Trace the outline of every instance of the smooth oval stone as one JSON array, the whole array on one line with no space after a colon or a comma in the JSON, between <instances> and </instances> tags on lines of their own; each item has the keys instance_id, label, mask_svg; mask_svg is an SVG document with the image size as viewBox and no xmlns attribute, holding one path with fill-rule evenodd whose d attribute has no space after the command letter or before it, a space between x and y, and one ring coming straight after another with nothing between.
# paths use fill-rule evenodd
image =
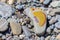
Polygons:
<instances>
[{"instance_id":1,"label":"smooth oval stone","mask_svg":"<svg viewBox=\"0 0 60 40\"><path fill-rule=\"evenodd\" d=\"M40 37L40 40L45 40L45 38L44 37Z\"/></svg>"},{"instance_id":2,"label":"smooth oval stone","mask_svg":"<svg viewBox=\"0 0 60 40\"><path fill-rule=\"evenodd\" d=\"M6 19L2 19L4 18L0 19L0 31L6 31L8 28L8 21L7 23Z\"/></svg>"},{"instance_id":3,"label":"smooth oval stone","mask_svg":"<svg viewBox=\"0 0 60 40\"><path fill-rule=\"evenodd\" d=\"M10 22L10 26L13 33L13 34L17 35L21 34L21 28L20 24L16 22L11 20Z\"/></svg>"},{"instance_id":4,"label":"smooth oval stone","mask_svg":"<svg viewBox=\"0 0 60 40\"><path fill-rule=\"evenodd\" d=\"M56 22L57 20L57 18L56 17L52 17L50 21L49 20L49 24L52 24Z\"/></svg>"},{"instance_id":5,"label":"smooth oval stone","mask_svg":"<svg viewBox=\"0 0 60 40\"><path fill-rule=\"evenodd\" d=\"M50 29L54 29L55 25L53 23L50 27L49 25Z\"/></svg>"},{"instance_id":6,"label":"smooth oval stone","mask_svg":"<svg viewBox=\"0 0 60 40\"><path fill-rule=\"evenodd\" d=\"M51 32L51 30L49 26L46 31L49 35Z\"/></svg>"}]
</instances>

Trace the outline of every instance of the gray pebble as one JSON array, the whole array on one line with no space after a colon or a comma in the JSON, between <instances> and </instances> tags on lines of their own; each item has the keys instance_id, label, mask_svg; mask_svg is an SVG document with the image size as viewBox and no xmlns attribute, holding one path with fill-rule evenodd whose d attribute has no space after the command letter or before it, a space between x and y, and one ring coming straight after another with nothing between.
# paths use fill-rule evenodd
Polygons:
<instances>
[{"instance_id":1,"label":"gray pebble","mask_svg":"<svg viewBox=\"0 0 60 40\"><path fill-rule=\"evenodd\" d=\"M60 29L60 22L56 22L58 23L55 23L55 27L59 29Z\"/></svg>"},{"instance_id":2,"label":"gray pebble","mask_svg":"<svg viewBox=\"0 0 60 40\"><path fill-rule=\"evenodd\" d=\"M40 37L40 40L45 40L45 38L44 37Z\"/></svg>"},{"instance_id":3,"label":"gray pebble","mask_svg":"<svg viewBox=\"0 0 60 40\"><path fill-rule=\"evenodd\" d=\"M49 26L46 31L49 35L51 32L51 30Z\"/></svg>"},{"instance_id":4,"label":"gray pebble","mask_svg":"<svg viewBox=\"0 0 60 40\"><path fill-rule=\"evenodd\" d=\"M50 27L49 25L50 29L54 29L55 25L53 23Z\"/></svg>"}]
</instances>

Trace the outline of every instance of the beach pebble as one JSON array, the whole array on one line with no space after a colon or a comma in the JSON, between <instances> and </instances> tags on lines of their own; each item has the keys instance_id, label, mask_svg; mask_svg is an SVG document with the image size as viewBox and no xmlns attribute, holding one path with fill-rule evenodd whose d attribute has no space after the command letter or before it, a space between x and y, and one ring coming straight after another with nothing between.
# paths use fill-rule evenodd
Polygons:
<instances>
[{"instance_id":1,"label":"beach pebble","mask_svg":"<svg viewBox=\"0 0 60 40\"><path fill-rule=\"evenodd\" d=\"M40 37L40 40L45 40L45 38L44 37Z\"/></svg>"},{"instance_id":2,"label":"beach pebble","mask_svg":"<svg viewBox=\"0 0 60 40\"><path fill-rule=\"evenodd\" d=\"M57 18L56 17L52 17L49 22L49 24L52 24L56 22L57 20Z\"/></svg>"},{"instance_id":3,"label":"beach pebble","mask_svg":"<svg viewBox=\"0 0 60 40\"><path fill-rule=\"evenodd\" d=\"M6 19L2 19L4 18L0 19L0 31L6 31L8 28L8 21L7 23Z\"/></svg>"},{"instance_id":4,"label":"beach pebble","mask_svg":"<svg viewBox=\"0 0 60 40\"><path fill-rule=\"evenodd\" d=\"M55 23L55 27L59 29L60 29L60 22L56 22L58 23Z\"/></svg>"},{"instance_id":5,"label":"beach pebble","mask_svg":"<svg viewBox=\"0 0 60 40\"><path fill-rule=\"evenodd\" d=\"M10 21L10 26L13 33L14 34L18 35L21 34L21 28L20 24L14 21Z\"/></svg>"},{"instance_id":6,"label":"beach pebble","mask_svg":"<svg viewBox=\"0 0 60 40\"><path fill-rule=\"evenodd\" d=\"M45 0L43 3L43 4L48 5L49 4L51 0Z\"/></svg>"},{"instance_id":7,"label":"beach pebble","mask_svg":"<svg viewBox=\"0 0 60 40\"><path fill-rule=\"evenodd\" d=\"M23 9L24 5L18 5L17 4L16 9L20 10Z\"/></svg>"},{"instance_id":8,"label":"beach pebble","mask_svg":"<svg viewBox=\"0 0 60 40\"><path fill-rule=\"evenodd\" d=\"M46 17L49 19L53 18L49 15Z\"/></svg>"},{"instance_id":9,"label":"beach pebble","mask_svg":"<svg viewBox=\"0 0 60 40\"><path fill-rule=\"evenodd\" d=\"M12 7L4 3L1 3L0 1L0 15L3 17L7 18L11 16L15 11L16 10Z\"/></svg>"},{"instance_id":10,"label":"beach pebble","mask_svg":"<svg viewBox=\"0 0 60 40\"><path fill-rule=\"evenodd\" d=\"M49 35L51 32L51 30L49 26L46 31Z\"/></svg>"},{"instance_id":11,"label":"beach pebble","mask_svg":"<svg viewBox=\"0 0 60 40\"><path fill-rule=\"evenodd\" d=\"M55 27L55 25L53 23L50 27L49 25L50 29L54 29Z\"/></svg>"},{"instance_id":12,"label":"beach pebble","mask_svg":"<svg viewBox=\"0 0 60 40\"><path fill-rule=\"evenodd\" d=\"M4 36L2 35L4 34L0 33L0 37Z\"/></svg>"},{"instance_id":13,"label":"beach pebble","mask_svg":"<svg viewBox=\"0 0 60 40\"><path fill-rule=\"evenodd\" d=\"M19 35L19 38L22 39L26 36L22 34L23 35Z\"/></svg>"},{"instance_id":14,"label":"beach pebble","mask_svg":"<svg viewBox=\"0 0 60 40\"><path fill-rule=\"evenodd\" d=\"M32 35L28 28L29 27L23 26L22 27L23 31L26 37L30 37Z\"/></svg>"}]
</instances>

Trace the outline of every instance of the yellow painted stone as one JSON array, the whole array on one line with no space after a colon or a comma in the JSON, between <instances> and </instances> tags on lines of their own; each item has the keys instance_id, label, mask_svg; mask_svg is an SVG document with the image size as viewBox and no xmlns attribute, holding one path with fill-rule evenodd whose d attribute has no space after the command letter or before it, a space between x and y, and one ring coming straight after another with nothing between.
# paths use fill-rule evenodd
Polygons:
<instances>
[{"instance_id":1,"label":"yellow painted stone","mask_svg":"<svg viewBox=\"0 0 60 40\"><path fill-rule=\"evenodd\" d=\"M39 25L42 26L45 24L46 20L46 16L42 11L40 8L31 8L31 12L32 11L34 16L38 22Z\"/></svg>"}]
</instances>

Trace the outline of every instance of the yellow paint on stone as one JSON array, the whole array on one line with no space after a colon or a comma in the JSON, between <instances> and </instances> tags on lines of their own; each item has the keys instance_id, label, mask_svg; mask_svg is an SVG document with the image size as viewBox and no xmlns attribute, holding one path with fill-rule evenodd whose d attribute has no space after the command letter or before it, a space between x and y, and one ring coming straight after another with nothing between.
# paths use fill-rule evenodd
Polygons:
<instances>
[{"instance_id":1,"label":"yellow paint on stone","mask_svg":"<svg viewBox=\"0 0 60 40\"><path fill-rule=\"evenodd\" d=\"M42 26L45 24L46 20L46 16L42 11L40 8L36 8L35 10L35 8L31 8L31 12L32 11L34 16L37 20L39 25Z\"/></svg>"}]
</instances>

